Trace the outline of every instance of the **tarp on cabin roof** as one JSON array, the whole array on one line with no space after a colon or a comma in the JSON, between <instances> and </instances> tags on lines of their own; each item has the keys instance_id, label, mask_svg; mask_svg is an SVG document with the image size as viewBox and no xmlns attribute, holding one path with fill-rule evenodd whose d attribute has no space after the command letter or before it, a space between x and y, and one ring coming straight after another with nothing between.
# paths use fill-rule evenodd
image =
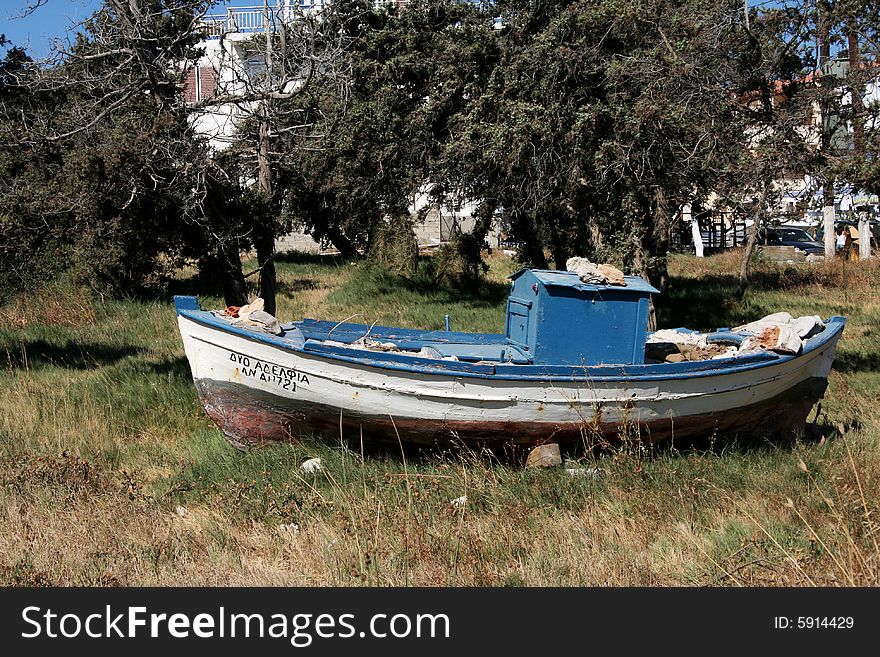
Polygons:
<instances>
[{"instance_id":1,"label":"tarp on cabin roof","mask_svg":"<svg viewBox=\"0 0 880 657\"><path fill-rule=\"evenodd\" d=\"M627 290L635 292L644 292L658 294L658 290L638 276L625 276L626 286L598 285L583 283L575 272L560 270L548 270L523 268L509 276L509 280L515 280L526 272L533 274L545 287L569 287L584 291L613 290Z\"/></svg>"}]
</instances>

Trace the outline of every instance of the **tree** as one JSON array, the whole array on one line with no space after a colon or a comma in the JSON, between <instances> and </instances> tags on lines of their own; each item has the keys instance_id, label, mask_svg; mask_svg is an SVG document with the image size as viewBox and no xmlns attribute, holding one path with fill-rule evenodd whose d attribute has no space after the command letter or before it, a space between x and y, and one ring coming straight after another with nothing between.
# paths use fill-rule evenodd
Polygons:
<instances>
[{"instance_id":1,"label":"tree","mask_svg":"<svg viewBox=\"0 0 880 657\"><path fill-rule=\"evenodd\" d=\"M829 174L846 181L858 189L880 194L880 167L878 163L880 131L880 53L880 6L875 2L862 3L848 0L837 4L832 19L840 25L840 40L846 47L845 73L835 79L839 86L833 98L838 101L830 108L837 113L838 124L847 126L850 138L843 141L842 146L829 152ZM860 251L862 257L870 257L871 240L866 212L859 212Z\"/></svg>"},{"instance_id":2,"label":"tree","mask_svg":"<svg viewBox=\"0 0 880 657\"><path fill-rule=\"evenodd\" d=\"M21 222L15 219L17 206L9 200L23 197L24 182L34 176L32 162L34 156L19 149L0 147L0 202L0 279L0 291L14 290L44 274L45 265L49 259L42 252L36 238L41 234L31 230L20 231ZM11 44L4 35L0 35L0 48L7 48L0 67L0 135L6 136L12 133L19 116L27 110L28 100L21 91L20 84L26 76L31 60L24 50Z\"/></svg>"},{"instance_id":3,"label":"tree","mask_svg":"<svg viewBox=\"0 0 880 657\"><path fill-rule=\"evenodd\" d=\"M2 100L4 132L0 141L6 162L13 162L0 195L0 213L6 217L5 251L29 247L53 265L46 272L70 269L93 284L124 293L147 288L177 264L185 251L186 234L203 216L205 151L189 125L179 91L181 67L197 57L196 12L207 4L172 0L110 0L87 21L73 43L55 61L23 65Z\"/></svg>"},{"instance_id":4,"label":"tree","mask_svg":"<svg viewBox=\"0 0 880 657\"><path fill-rule=\"evenodd\" d=\"M442 148L449 140L450 121L461 111L493 44L488 18L468 3L431 0L374 10L370 2L335 3L350 43L350 81L344 105L338 95L316 88L312 105L325 115L320 122L328 134L320 149L295 149L283 164L282 180L288 191L288 211L293 220L319 239L332 243L346 258L371 249L390 220L403 227L415 194L429 190L441 196L443 179L436 166Z\"/></svg>"},{"instance_id":5,"label":"tree","mask_svg":"<svg viewBox=\"0 0 880 657\"><path fill-rule=\"evenodd\" d=\"M308 129L294 119L302 110L292 102L317 77L328 87L336 64L345 65L338 36L331 30L334 22L300 14L280 16L278 9L265 6L266 33L249 47L262 56L262 68L232 68L235 84L194 105L185 103L182 94L186 73L201 60L202 18L213 0L108 0L85 24L73 44L57 53L53 61L30 66L17 79L21 108L5 98L7 152L31 151L30 165L15 173L0 203L24 234L38 235L34 224L43 221L67 261L77 263L116 290L141 288L185 258L195 259L205 271L220 274L227 303L241 305L247 301L239 251L255 245L260 259L261 286L268 311L274 312L274 238L285 228L278 218L282 194L274 192L272 165L280 157L270 142L284 132L289 146ZM244 118L236 148L241 161L213 152L193 123L207 108L236 104ZM27 182L21 175L32 172Z\"/></svg>"},{"instance_id":6,"label":"tree","mask_svg":"<svg viewBox=\"0 0 880 657\"><path fill-rule=\"evenodd\" d=\"M718 190L739 217L752 219L741 264L739 291L744 294L748 281L750 260L755 248L760 229L770 218L770 210L787 190L787 186L817 166L821 158L811 141L815 138L812 129L807 125L813 116L818 90L807 73L815 64L807 52L813 36L810 16L794 6L753 11L745 28L748 38L739 57L735 73L745 129L745 139L737 162Z\"/></svg>"},{"instance_id":7,"label":"tree","mask_svg":"<svg viewBox=\"0 0 880 657\"><path fill-rule=\"evenodd\" d=\"M739 103L738 61L750 46L742 27L742 4L729 2L657 0L648 3L623 0L601 3L578 1L555 3L510 0L497 3L503 28L497 30L500 56L488 79L454 123L455 140L447 148L446 171L461 195L508 212L527 261L545 267L544 246L548 247L558 268L574 253L615 260L666 289L665 261L670 227L675 211L690 198L709 195L742 151L746 124Z\"/></svg>"},{"instance_id":8,"label":"tree","mask_svg":"<svg viewBox=\"0 0 880 657\"><path fill-rule=\"evenodd\" d=\"M814 0L805 4L805 11L809 16L819 48L818 61L811 76L818 110L818 119L815 129L820 159L812 172L822 185L823 225L826 259L834 256L835 189L851 183L866 189L877 189L876 184L872 185L870 172L874 167L875 156L871 152L877 125L878 49L876 37L880 28L880 8L876 2L867 2ZM873 90L874 98L864 99Z\"/></svg>"}]
</instances>

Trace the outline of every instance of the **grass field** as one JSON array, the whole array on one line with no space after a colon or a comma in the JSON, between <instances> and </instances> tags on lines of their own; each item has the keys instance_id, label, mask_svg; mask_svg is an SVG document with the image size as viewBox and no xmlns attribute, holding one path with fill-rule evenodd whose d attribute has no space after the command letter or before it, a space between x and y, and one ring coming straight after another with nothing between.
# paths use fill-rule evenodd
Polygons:
<instances>
[{"instance_id":1,"label":"grass field","mask_svg":"<svg viewBox=\"0 0 880 657\"><path fill-rule=\"evenodd\" d=\"M0 308L0 583L7 585L602 585L817 586L878 584L880 558L877 513L880 487L880 267L877 263L831 263L810 268L757 263L754 284L741 300L735 299L737 256L727 254L704 259L674 256L670 302L659 310L660 325L708 329L731 326L783 309L795 314L844 315L849 319L825 396L803 440L789 444L705 440L692 446L651 449L626 443L597 455L568 454L568 467L587 468L587 474L572 477L562 469L532 471L483 453L360 450L314 441L241 453L229 447L199 406L169 300L109 300L62 283ZM325 257L281 256L278 315L284 322L304 316L439 329L448 313L454 330L501 331L511 260L497 254L491 257L490 281L473 297ZM299 465L309 457L321 457L324 470L301 475ZM177 292L198 292L198 281L181 278ZM200 294L204 307L220 307L221 299Z\"/></svg>"}]
</instances>

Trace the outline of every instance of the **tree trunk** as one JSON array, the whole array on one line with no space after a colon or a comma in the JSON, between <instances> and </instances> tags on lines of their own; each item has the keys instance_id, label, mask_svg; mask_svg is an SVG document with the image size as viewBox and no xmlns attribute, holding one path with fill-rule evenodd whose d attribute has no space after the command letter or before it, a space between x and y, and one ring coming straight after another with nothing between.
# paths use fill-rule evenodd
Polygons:
<instances>
[{"instance_id":1,"label":"tree trunk","mask_svg":"<svg viewBox=\"0 0 880 657\"><path fill-rule=\"evenodd\" d=\"M633 265L641 276L657 288L664 296L668 288L669 281L668 277L667 260L669 245L669 215L665 194L659 188L655 193L653 201L646 198L640 204L644 209L645 215L651 218L650 225L646 227L640 238L636 237L635 246L636 252Z\"/></svg>"},{"instance_id":2,"label":"tree trunk","mask_svg":"<svg viewBox=\"0 0 880 657\"><path fill-rule=\"evenodd\" d=\"M276 315L276 271L274 262L275 240L273 194L273 180L270 156L270 119L273 109L272 99L267 97L260 108L260 118L257 155L258 167L258 187L265 204L265 211L255 236L255 245L260 273L260 295L264 301L264 310L271 315ZM268 0L264 0L263 5L264 14L265 62L266 66L265 81L265 92L271 91L273 72L273 50L270 14Z\"/></svg>"},{"instance_id":3,"label":"tree trunk","mask_svg":"<svg viewBox=\"0 0 880 657\"><path fill-rule=\"evenodd\" d=\"M330 243L339 251L342 258L349 259L353 259L358 258L359 254L355 245L339 228L339 226L329 221L327 226L322 229Z\"/></svg>"},{"instance_id":4,"label":"tree trunk","mask_svg":"<svg viewBox=\"0 0 880 657\"><path fill-rule=\"evenodd\" d=\"M830 23L831 3L826 0L819 3L818 37L819 41L819 57L818 66L820 70L827 65L830 55Z\"/></svg>"},{"instance_id":5,"label":"tree trunk","mask_svg":"<svg viewBox=\"0 0 880 657\"><path fill-rule=\"evenodd\" d=\"M604 248L604 235L601 227L592 214L588 220L589 228L589 237L594 256Z\"/></svg>"},{"instance_id":6,"label":"tree trunk","mask_svg":"<svg viewBox=\"0 0 880 657\"><path fill-rule=\"evenodd\" d=\"M484 205L474 214L475 223L471 235L482 244L485 241L492 227L492 223L494 216L495 205Z\"/></svg>"},{"instance_id":7,"label":"tree trunk","mask_svg":"<svg viewBox=\"0 0 880 657\"><path fill-rule=\"evenodd\" d=\"M744 293L748 283L750 261L756 245L758 232L763 221L765 207L771 184L771 181L764 181L762 191L759 199L755 206L753 219L753 223L750 229L745 247L740 271L738 292L741 297Z\"/></svg>"},{"instance_id":8,"label":"tree trunk","mask_svg":"<svg viewBox=\"0 0 880 657\"><path fill-rule=\"evenodd\" d=\"M692 212L692 207L690 203L683 205L682 214L683 220L691 226L692 238L696 257L700 258L704 258L704 247L698 221L696 217Z\"/></svg>"},{"instance_id":9,"label":"tree trunk","mask_svg":"<svg viewBox=\"0 0 880 657\"><path fill-rule=\"evenodd\" d=\"M863 86L861 74L861 61L858 36L858 30L855 24L855 19L851 18L848 23L847 30L848 49L850 69L849 74L853 81L850 85L850 90L853 114L852 123L853 145L853 156L857 163L865 156L865 109L862 97ZM866 213L860 211L858 215L859 245L859 260L868 260L871 254L870 231Z\"/></svg>"},{"instance_id":10,"label":"tree trunk","mask_svg":"<svg viewBox=\"0 0 880 657\"><path fill-rule=\"evenodd\" d=\"M246 284L242 269L242 265L238 248L224 243L218 249L217 262L226 306L242 306L248 303Z\"/></svg>"},{"instance_id":11,"label":"tree trunk","mask_svg":"<svg viewBox=\"0 0 880 657\"><path fill-rule=\"evenodd\" d=\"M591 236L591 223L588 218L587 220L576 220L575 225L574 242L572 246L574 254L594 260L593 247ZM588 207L585 212L590 212Z\"/></svg>"},{"instance_id":12,"label":"tree trunk","mask_svg":"<svg viewBox=\"0 0 880 657\"><path fill-rule=\"evenodd\" d=\"M558 229L557 223L552 217L547 223L549 227L554 265L557 270L564 270L567 261L570 256L564 240Z\"/></svg>"},{"instance_id":13,"label":"tree trunk","mask_svg":"<svg viewBox=\"0 0 880 657\"><path fill-rule=\"evenodd\" d=\"M274 250L275 240L274 232L270 230L261 230L260 234L256 237L255 242L258 264L260 268L259 284L260 290L259 296L264 299L264 310L271 315L276 315L276 271L274 263Z\"/></svg>"},{"instance_id":14,"label":"tree trunk","mask_svg":"<svg viewBox=\"0 0 880 657\"><path fill-rule=\"evenodd\" d=\"M669 225L668 208L663 190L656 189L653 201L640 194L638 198L644 216L651 221L642 231L634 230L632 237L634 246L633 267L636 272L660 291L660 295L653 295L649 302L648 329L652 331L658 329L656 306L666 303L665 295L669 284L667 262L669 239Z\"/></svg>"},{"instance_id":15,"label":"tree trunk","mask_svg":"<svg viewBox=\"0 0 880 657\"><path fill-rule=\"evenodd\" d=\"M270 160L269 124L268 119L269 108L267 100L266 105L263 109L263 116L259 127L258 162L258 186L265 205L264 215L256 231L255 245L260 273L260 295L264 301L264 308L267 313L275 316L276 310L276 271L274 263L275 235L274 227L272 197L272 174Z\"/></svg>"},{"instance_id":16,"label":"tree trunk","mask_svg":"<svg viewBox=\"0 0 880 657\"><path fill-rule=\"evenodd\" d=\"M833 179L830 179L826 170L826 180L823 187L823 226L825 259L830 261L835 255L835 242L834 223L835 217ZM824 1L819 3L819 70L824 73L830 60L830 40L831 9L830 2ZM827 87L821 95L819 104L820 112L820 149L828 158L831 144L830 101Z\"/></svg>"},{"instance_id":17,"label":"tree trunk","mask_svg":"<svg viewBox=\"0 0 880 657\"><path fill-rule=\"evenodd\" d=\"M227 236L219 236L216 243L209 249L215 253L204 261L209 275L219 276L226 306L241 306L248 303L247 291L238 244ZM226 201L222 183L212 176L208 176L203 210L212 226L225 226L229 215L232 211ZM220 230L221 234L228 231Z\"/></svg>"},{"instance_id":18,"label":"tree trunk","mask_svg":"<svg viewBox=\"0 0 880 657\"><path fill-rule=\"evenodd\" d=\"M848 50L850 67L849 72L850 78L856 82L850 85L850 91L853 115L852 123L853 145L853 154L857 159L865 154L865 147L864 114L865 109L862 97L861 68L861 62L857 28L851 23L847 27Z\"/></svg>"},{"instance_id":19,"label":"tree trunk","mask_svg":"<svg viewBox=\"0 0 880 657\"><path fill-rule=\"evenodd\" d=\"M536 268L547 269L548 265L541 241L537 233L533 220L528 215L519 212L512 214L512 222L516 236L522 244L522 258Z\"/></svg>"},{"instance_id":20,"label":"tree trunk","mask_svg":"<svg viewBox=\"0 0 880 657\"><path fill-rule=\"evenodd\" d=\"M858 228L859 234L859 260L867 260L871 258L871 232L867 212L859 212Z\"/></svg>"}]
</instances>

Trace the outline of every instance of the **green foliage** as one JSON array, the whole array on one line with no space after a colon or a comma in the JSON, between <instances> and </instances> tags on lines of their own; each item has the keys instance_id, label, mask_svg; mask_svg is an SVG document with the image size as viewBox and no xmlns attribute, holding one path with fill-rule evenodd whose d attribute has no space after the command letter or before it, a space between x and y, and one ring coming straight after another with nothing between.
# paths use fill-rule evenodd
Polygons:
<instances>
[{"instance_id":1,"label":"green foliage","mask_svg":"<svg viewBox=\"0 0 880 657\"><path fill-rule=\"evenodd\" d=\"M350 77L347 97L323 94L318 86L308 105L318 110L328 134L317 149L289 149L290 155L282 164L281 178L288 191L287 208L293 224L303 226L319 239L331 242L347 257L371 247L386 218L405 214L414 197L430 181L439 181L433 175L433 165L443 144L449 137L449 121L466 102L466 94L481 60L475 55L492 42L486 18L470 5L439 0L409 3L406 7L370 10L370 2L334 2L334 8L353 42L350 49Z\"/></svg>"},{"instance_id":2,"label":"green foliage","mask_svg":"<svg viewBox=\"0 0 880 657\"><path fill-rule=\"evenodd\" d=\"M68 270L79 280L110 293L138 293L161 283L180 263L187 242L196 242L191 219L199 202L200 165L206 158L179 101L177 78L181 66L198 55L193 48L198 36L191 30L193 3L176 0L150 0L139 5L143 15L133 16L133 9L107 4L89 20L66 59L51 67L39 67L25 60L15 48L8 52L4 63L2 112L0 119L0 212L4 229L0 241L2 287L33 288L42 280Z\"/></svg>"},{"instance_id":3,"label":"green foliage","mask_svg":"<svg viewBox=\"0 0 880 657\"><path fill-rule=\"evenodd\" d=\"M481 243L474 235L458 233L451 240L439 247L432 260L433 273L432 278L434 282L462 289L474 289L482 283L483 277L488 271L489 267L481 258Z\"/></svg>"},{"instance_id":4,"label":"green foliage","mask_svg":"<svg viewBox=\"0 0 880 657\"><path fill-rule=\"evenodd\" d=\"M711 201L760 222L781 188L775 181L809 172L851 180L870 191L878 189L877 103L864 108L846 100L849 91L876 79L876 3L808 3L802 7L764 5L745 14L738 0L568 0L564 2L508 0L485 4L423 0L377 8L368 0L340 0L311 22L316 66L303 86L282 85L270 101L255 88L236 145L212 157L192 129L179 93L183 72L199 55L192 17L210 1L141 0L141 16L125 3L108 3L91 19L69 55L54 66L33 67L22 50L8 47L0 69L0 257L0 285L18 289L68 270L101 290L129 293L158 285L187 258L224 281L227 300L243 291L239 252L257 246L264 267L272 238L297 226L350 259L378 248L374 258L412 272L412 259L392 255L410 249L408 228L398 238L387 231L414 204L478 205L475 229L444 247L437 276L470 285L482 276L481 249L492 222L503 216L524 264L561 267L571 254L608 261L665 286L669 233L683 203ZM841 48L857 32L863 63L844 76L811 76L815 37ZM861 151L830 148L835 132L847 124L866 128ZM301 75L303 60L279 55L272 74ZM829 118L813 135L803 123L818 104ZM820 140L819 150L805 144L804 135ZM260 41L243 45L259 56Z\"/></svg>"},{"instance_id":5,"label":"green foliage","mask_svg":"<svg viewBox=\"0 0 880 657\"><path fill-rule=\"evenodd\" d=\"M419 253L418 246L413 229L413 220L409 215L401 214L390 218L376 229L369 253L372 261L388 270L409 278L414 277L417 270Z\"/></svg>"},{"instance_id":6,"label":"green foliage","mask_svg":"<svg viewBox=\"0 0 880 657\"><path fill-rule=\"evenodd\" d=\"M460 194L504 209L510 215L513 236L522 243L526 261L545 267L543 248L549 249L558 268L572 254L614 261L651 277L665 270L668 228L682 201L707 194L730 176L738 177L747 169L745 135L752 118L744 109L739 96L758 85L790 74L800 62L795 52L770 62L761 54L767 38L752 38L743 26L741 3L677 0L541 3L513 0L497 3L503 26L496 35L499 58L462 112L451 121L453 138L445 147L444 174ZM763 30L761 21L755 20L753 33Z\"/></svg>"}]
</instances>

